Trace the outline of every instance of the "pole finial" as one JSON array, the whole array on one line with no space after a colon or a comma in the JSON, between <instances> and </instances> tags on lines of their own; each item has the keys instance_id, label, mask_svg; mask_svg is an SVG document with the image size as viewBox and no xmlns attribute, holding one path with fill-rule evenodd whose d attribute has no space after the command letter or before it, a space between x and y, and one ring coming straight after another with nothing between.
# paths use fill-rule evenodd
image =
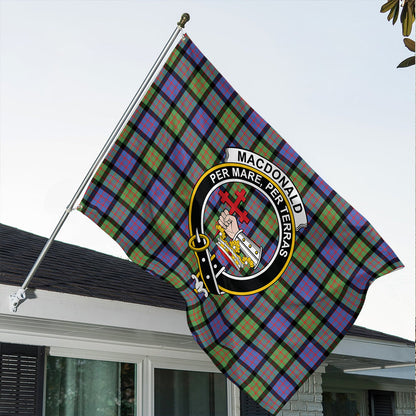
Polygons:
<instances>
[{"instance_id":1,"label":"pole finial","mask_svg":"<svg viewBox=\"0 0 416 416\"><path fill-rule=\"evenodd\" d=\"M179 26L183 29L184 28L186 23L190 20L190 15L187 13L183 13L180 20L177 24Z\"/></svg>"}]
</instances>

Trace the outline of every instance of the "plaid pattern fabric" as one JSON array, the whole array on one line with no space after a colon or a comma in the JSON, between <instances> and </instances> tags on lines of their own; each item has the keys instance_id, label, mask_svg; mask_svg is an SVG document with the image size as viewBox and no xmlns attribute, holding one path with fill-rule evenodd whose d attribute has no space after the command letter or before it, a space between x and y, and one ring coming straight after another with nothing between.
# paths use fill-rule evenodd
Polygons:
<instances>
[{"instance_id":1,"label":"plaid pattern fabric","mask_svg":"<svg viewBox=\"0 0 416 416\"><path fill-rule=\"evenodd\" d=\"M338 343L357 317L370 283L376 278L402 266L399 260L370 224L319 177L285 141L244 101L198 49L185 35L176 47L90 183L79 209L118 242L132 260L153 274L165 279L178 289L186 301L189 327L195 339L222 372L272 414L276 414L314 370L319 366ZM196 293L192 275L198 271L197 259L189 246L189 208L191 195L200 177L209 169L224 162L225 149L232 147L250 150L278 166L294 183L304 203L308 225L296 232L293 255L287 268L276 282L263 291L246 295ZM277 229L276 220L262 194L245 185L249 207L245 233L256 237L264 246L263 263L268 261L276 245L270 230ZM215 234L216 214L224 208L218 189L210 197L204 219L207 228L206 233ZM233 183L232 192L238 192L238 184Z\"/></svg>"}]
</instances>

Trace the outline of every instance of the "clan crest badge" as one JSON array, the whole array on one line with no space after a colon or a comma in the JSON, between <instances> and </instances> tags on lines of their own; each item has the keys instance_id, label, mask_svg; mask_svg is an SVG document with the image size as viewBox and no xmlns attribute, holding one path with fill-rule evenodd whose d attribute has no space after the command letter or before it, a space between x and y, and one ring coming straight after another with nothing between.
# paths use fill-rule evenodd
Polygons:
<instances>
[{"instance_id":1,"label":"clan crest badge","mask_svg":"<svg viewBox=\"0 0 416 416\"><path fill-rule=\"evenodd\" d=\"M208 293L218 294L227 293L237 295L245 295L261 292L277 281L289 265L294 249L296 231L307 226L307 219L303 202L294 184L282 170L261 156L250 151L236 148L227 148L225 163L214 166L202 175L198 181L192 194L189 210L189 247L196 255L199 271L191 276L195 281L195 290L208 296Z\"/></svg>"}]
</instances>

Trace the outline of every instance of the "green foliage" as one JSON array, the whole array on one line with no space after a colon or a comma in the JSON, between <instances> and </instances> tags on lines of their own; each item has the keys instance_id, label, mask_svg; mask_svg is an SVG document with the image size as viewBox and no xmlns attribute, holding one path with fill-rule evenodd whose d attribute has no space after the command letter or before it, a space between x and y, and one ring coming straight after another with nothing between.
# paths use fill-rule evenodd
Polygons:
<instances>
[{"instance_id":1,"label":"green foliage","mask_svg":"<svg viewBox=\"0 0 416 416\"><path fill-rule=\"evenodd\" d=\"M415 0L390 0L383 4L380 10L381 13L388 13L387 18L388 21L392 21L393 26L398 19L399 15L402 28L402 33L405 38L404 41L406 47L413 52L415 52L415 42L411 39L407 37L411 34L415 18ZM399 64L397 68L404 68L415 64L415 57L413 56L406 59Z\"/></svg>"},{"instance_id":2,"label":"green foliage","mask_svg":"<svg viewBox=\"0 0 416 416\"><path fill-rule=\"evenodd\" d=\"M415 20L415 0L390 0L382 6L380 12L383 13L389 12L387 17L388 21L392 20L392 24L394 25L398 19L399 15L400 14L400 19L402 26L402 33L404 37L409 36L412 30L412 27ZM400 8L402 9L400 13Z\"/></svg>"},{"instance_id":3,"label":"green foliage","mask_svg":"<svg viewBox=\"0 0 416 416\"><path fill-rule=\"evenodd\" d=\"M397 20L399 15L400 7L399 0L391 0L382 6L380 11L381 13L385 13L389 10L388 18L387 16L388 21L389 21L393 19L392 23L395 24Z\"/></svg>"},{"instance_id":4,"label":"green foliage","mask_svg":"<svg viewBox=\"0 0 416 416\"><path fill-rule=\"evenodd\" d=\"M410 66L415 65L415 56L413 56L408 58L407 58L400 63L397 67L398 68L404 68Z\"/></svg>"},{"instance_id":5,"label":"green foliage","mask_svg":"<svg viewBox=\"0 0 416 416\"><path fill-rule=\"evenodd\" d=\"M415 52L415 41L409 38L404 38L403 40L405 45L410 51Z\"/></svg>"}]
</instances>

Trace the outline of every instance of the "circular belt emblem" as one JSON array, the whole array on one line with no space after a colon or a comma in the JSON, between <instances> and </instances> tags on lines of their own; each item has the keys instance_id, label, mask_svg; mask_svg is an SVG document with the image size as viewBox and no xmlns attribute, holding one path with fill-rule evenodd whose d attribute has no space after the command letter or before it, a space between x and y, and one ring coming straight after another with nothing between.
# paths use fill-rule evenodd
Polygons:
<instances>
[{"instance_id":1,"label":"circular belt emblem","mask_svg":"<svg viewBox=\"0 0 416 416\"><path fill-rule=\"evenodd\" d=\"M235 295L248 295L264 290L277 281L289 265L294 250L296 230L306 225L306 216L303 204L293 184L281 170L260 156L245 150L229 148L225 163L213 167L203 174L196 184L191 198L189 212L189 228L190 232L189 247L196 255L199 271L193 275L196 290L208 296L208 293L219 294L224 292Z\"/></svg>"}]
</instances>

